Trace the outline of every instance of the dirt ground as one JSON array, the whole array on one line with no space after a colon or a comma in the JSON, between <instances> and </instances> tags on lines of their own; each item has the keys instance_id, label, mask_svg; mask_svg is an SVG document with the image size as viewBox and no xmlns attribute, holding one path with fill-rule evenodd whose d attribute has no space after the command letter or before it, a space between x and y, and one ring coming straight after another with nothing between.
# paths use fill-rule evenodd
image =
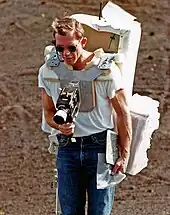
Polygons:
<instances>
[{"instance_id":1,"label":"dirt ground","mask_svg":"<svg viewBox=\"0 0 170 215\"><path fill-rule=\"evenodd\" d=\"M55 189L51 188L51 184L53 181L53 170L55 166L55 157L49 154L47 150L48 146L48 140L47 135L42 132L40 128L41 120L41 105L39 89L37 87L37 79L38 69L43 62L43 51L45 46L51 42L51 30L50 26L54 17L65 14L82 13L98 14L99 4L99 0L71 0L0 0L0 116L0 215L55 215ZM134 91L142 95L147 95L161 102L159 110L161 114L160 125L159 130L154 133L151 148L148 153L149 161L149 166L136 176L130 176L118 186L114 205L113 214L118 215L166 215L170 214L170 104L170 72L169 62L170 46L169 42L170 32L170 15L169 17L170 4L169 0L154 0L150 1L144 0L115 0L116 3L137 17L142 24L142 36L136 72L134 87Z\"/></svg>"}]
</instances>

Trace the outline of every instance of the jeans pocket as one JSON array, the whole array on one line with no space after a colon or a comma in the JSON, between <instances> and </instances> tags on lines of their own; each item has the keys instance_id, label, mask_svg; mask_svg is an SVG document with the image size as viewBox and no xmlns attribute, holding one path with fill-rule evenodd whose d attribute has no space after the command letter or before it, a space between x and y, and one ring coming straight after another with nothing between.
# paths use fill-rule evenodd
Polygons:
<instances>
[{"instance_id":1,"label":"jeans pocket","mask_svg":"<svg viewBox=\"0 0 170 215\"><path fill-rule=\"evenodd\" d=\"M62 134L57 134L57 138L59 143L59 147L64 147L68 145L69 141L69 137L66 136Z\"/></svg>"},{"instance_id":2,"label":"jeans pocket","mask_svg":"<svg viewBox=\"0 0 170 215\"><path fill-rule=\"evenodd\" d=\"M107 131L102 131L104 132L97 133L92 135L93 142L103 146L107 145L106 144L106 139Z\"/></svg>"}]
</instances>

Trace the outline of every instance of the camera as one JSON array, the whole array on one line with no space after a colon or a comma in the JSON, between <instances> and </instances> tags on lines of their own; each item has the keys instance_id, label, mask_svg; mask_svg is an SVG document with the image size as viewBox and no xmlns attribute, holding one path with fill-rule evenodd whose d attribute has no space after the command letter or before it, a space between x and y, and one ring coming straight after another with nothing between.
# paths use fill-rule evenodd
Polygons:
<instances>
[{"instance_id":1,"label":"camera","mask_svg":"<svg viewBox=\"0 0 170 215\"><path fill-rule=\"evenodd\" d=\"M80 105L80 96L79 83L77 82L72 81L63 87L60 92L59 96L56 103L56 110L57 110L53 118L54 122L57 124L71 123L76 117L78 113Z\"/></svg>"}]
</instances>

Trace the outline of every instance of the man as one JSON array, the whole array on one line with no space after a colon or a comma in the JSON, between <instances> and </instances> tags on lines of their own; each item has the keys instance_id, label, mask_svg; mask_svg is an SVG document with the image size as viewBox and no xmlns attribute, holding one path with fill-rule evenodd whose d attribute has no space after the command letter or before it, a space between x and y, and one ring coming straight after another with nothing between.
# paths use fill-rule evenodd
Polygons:
<instances>
[{"instance_id":1,"label":"man","mask_svg":"<svg viewBox=\"0 0 170 215\"><path fill-rule=\"evenodd\" d=\"M106 152L106 134L108 129L114 129L114 125L112 113L113 108L117 115L117 125L119 136L119 157L112 168L112 175L120 172L124 173L126 168L129 156L130 146L132 136L131 119L121 78L120 71L113 71L114 76L112 81L97 81L95 85L96 101L96 105L92 111L86 112L79 112L75 122L58 125L54 122L53 118L56 111L55 107L55 103L59 94L59 87L58 83L54 83L43 79L43 70L47 69L47 65L43 65L40 70L39 77L39 86L41 89L42 101L45 119L49 126L55 129L59 132L58 138L59 146L57 157L59 196L62 213L64 215L85 215L86 191L88 195L88 215L109 215L112 209L114 197L114 187L110 187L105 189L97 189L97 171L98 165L103 165L98 156ZM97 61L99 57L98 51L94 52L89 52L84 49L87 42L82 25L74 19L67 17L60 20L56 19L52 25L54 32L54 42L55 48L64 61L60 63L66 72L76 71L83 73L91 71L97 65L92 63ZM74 141L70 138L69 134L73 134Z\"/></svg>"}]
</instances>

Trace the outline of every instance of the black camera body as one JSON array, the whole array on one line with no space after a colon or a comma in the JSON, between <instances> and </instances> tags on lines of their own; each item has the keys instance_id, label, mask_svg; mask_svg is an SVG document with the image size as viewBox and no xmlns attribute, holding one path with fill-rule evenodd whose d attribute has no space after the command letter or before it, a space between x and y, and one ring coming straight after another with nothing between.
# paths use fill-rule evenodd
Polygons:
<instances>
[{"instance_id":1,"label":"black camera body","mask_svg":"<svg viewBox=\"0 0 170 215\"><path fill-rule=\"evenodd\" d=\"M57 110L53 118L53 119L55 122L55 123L60 125L66 123L72 123L73 121L76 117L78 113L80 105L80 93L79 89L78 84L77 82L71 82L61 89L59 96L57 100L56 106L56 110Z\"/></svg>"}]
</instances>

